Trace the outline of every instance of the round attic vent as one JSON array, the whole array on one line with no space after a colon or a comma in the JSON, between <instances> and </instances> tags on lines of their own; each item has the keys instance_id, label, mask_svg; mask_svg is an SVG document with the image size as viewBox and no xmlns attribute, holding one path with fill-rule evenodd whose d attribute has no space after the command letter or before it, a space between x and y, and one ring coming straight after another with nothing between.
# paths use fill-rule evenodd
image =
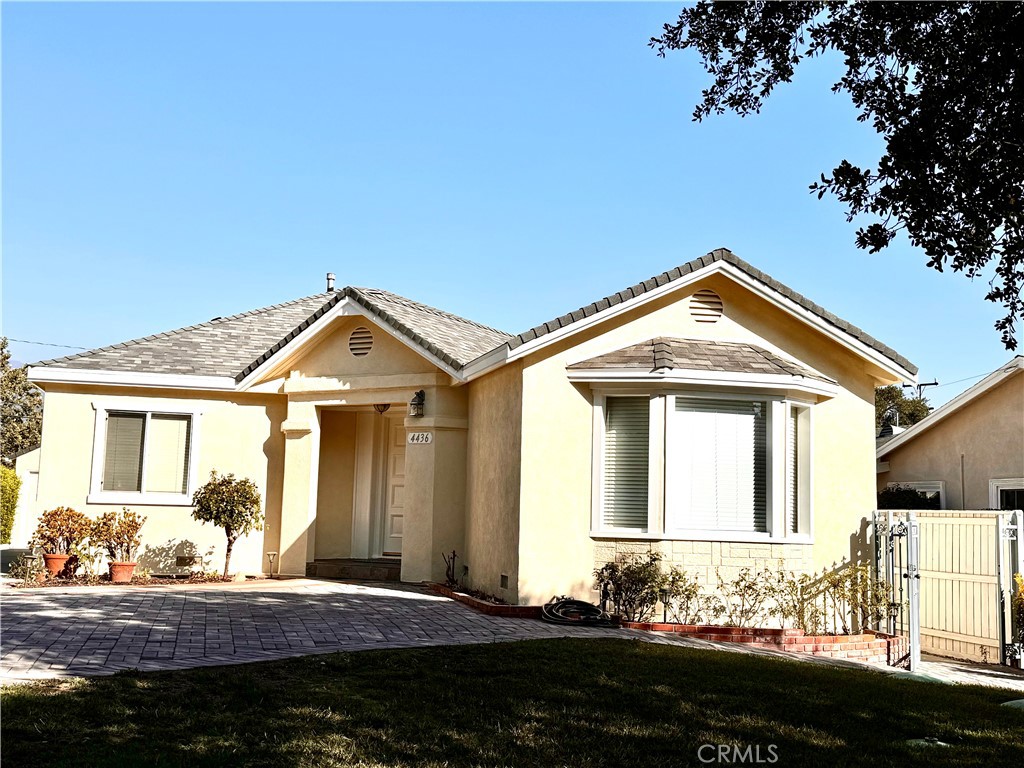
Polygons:
<instances>
[{"instance_id":1,"label":"round attic vent","mask_svg":"<svg viewBox=\"0 0 1024 768\"><path fill-rule=\"evenodd\" d=\"M719 295L712 290L704 289L693 294L690 299L690 312L695 321L701 323L716 323L721 316L723 311L723 303Z\"/></svg>"},{"instance_id":2,"label":"round attic vent","mask_svg":"<svg viewBox=\"0 0 1024 768\"><path fill-rule=\"evenodd\" d=\"M368 328L360 326L353 330L349 338L349 350L353 356L360 357L367 355L371 351L373 344L373 337L371 332Z\"/></svg>"}]
</instances>

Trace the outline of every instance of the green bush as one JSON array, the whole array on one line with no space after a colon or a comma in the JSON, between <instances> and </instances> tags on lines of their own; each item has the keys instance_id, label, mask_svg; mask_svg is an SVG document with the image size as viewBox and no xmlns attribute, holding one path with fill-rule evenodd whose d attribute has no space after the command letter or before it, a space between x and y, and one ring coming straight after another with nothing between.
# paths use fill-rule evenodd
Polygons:
<instances>
[{"instance_id":1,"label":"green bush","mask_svg":"<svg viewBox=\"0 0 1024 768\"><path fill-rule=\"evenodd\" d=\"M0 470L0 544L10 544L15 514L21 486L21 480L14 469L4 466Z\"/></svg>"},{"instance_id":2,"label":"green bush","mask_svg":"<svg viewBox=\"0 0 1024 768\"><path fill-rule=\"evenodd\" d=\"M666 585L667 577L661 570L660 565L661 555L651 552L645 558L636 555L607 564L594 572L597 587L600 591L609 593L614 603L616 612L628 621L646 622L653 616L654 610L660 599L660 592Z\"/></svg>"},{"instance_id":3,"label":"green bush","mask_svg":"<svg viewBox=\"0 0 1024 768\"><path fill-rule=\"evenodd\" d=\"M935 510L939 509L940 500L937 494L930 498L926 493L909 486L894 485L877 492L877 509L882 510L925 510L930 509Z\"/></svg>"}]
</instances>

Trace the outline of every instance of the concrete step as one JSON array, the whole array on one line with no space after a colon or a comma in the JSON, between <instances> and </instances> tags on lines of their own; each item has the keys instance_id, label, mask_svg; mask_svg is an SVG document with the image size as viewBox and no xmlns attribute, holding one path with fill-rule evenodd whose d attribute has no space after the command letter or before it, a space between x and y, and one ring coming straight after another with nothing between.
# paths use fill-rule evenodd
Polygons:
<instances>
[{"instance_id":1,"label":"concrete step","mask_svg":"<svg viewBox=\"0 0 1024 768\"><path fill-rule=\"evenodd\" d=\"M350 580L400 581L401 561L396 559L353 559L328 559L316 560L306 565L306 576L320 578Z\"/></svg>"}]
</instances>

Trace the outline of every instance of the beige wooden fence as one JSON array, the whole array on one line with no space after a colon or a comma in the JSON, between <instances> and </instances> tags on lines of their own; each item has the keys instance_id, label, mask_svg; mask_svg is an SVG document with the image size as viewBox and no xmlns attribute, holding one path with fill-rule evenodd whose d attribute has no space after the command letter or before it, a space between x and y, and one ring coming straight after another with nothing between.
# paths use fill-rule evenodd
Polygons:
<instances>
[{"instance_id":1,"label":"beige wooden fence","mask_svg":"<svg viewBox=\"0 0 1024 768\"><path fill-rule=\"evenodd\" d=\"M1002 547L1004 568L1011 569L1011 541L998 538L999 515L990 512L948 511L918 511L920 525L921 627L921 652L959 659L998 663L1000 638L999 584L997 580L996 541Z\"/></svg>"}]
</instances>

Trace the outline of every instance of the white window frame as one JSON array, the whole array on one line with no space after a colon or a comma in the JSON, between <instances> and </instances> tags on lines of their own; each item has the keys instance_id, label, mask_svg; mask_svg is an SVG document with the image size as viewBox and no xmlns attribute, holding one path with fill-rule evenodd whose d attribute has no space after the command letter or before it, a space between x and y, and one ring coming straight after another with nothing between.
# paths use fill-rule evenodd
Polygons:
<instances>
[{"instance_id":1,"label":"white window frame","mask_svg":"<svg viewBox=\"0 0 1024 768\"><path fill-rule=\"evenodd\" d=\"M701 390L674 389L656 392L625 388L594 390L593 424L591 537L620 539L813 544L813 403L795 398L760 392L712 392ZM669 415L674 409L674 400L676 396L690 398L758 401L767 403L766 423L768 455L767 500L767 532L754 532L681 528L668 528L665 495L668 469L666 465L666 437ZM603 476L605 425L604 411L606 399L615 396L650 397L651 407L649 462L648 524L645 530L607 527L603 523ZM788 533L785 518L785 451L788 408L795 407L802 409L798 428L801 432L798 515L798 533Z\"/></svg>"},{"instance_id":2,"label":"white window frame","mask_svg":"<svg viewBox=\"0 0 1024 768\"><path fill-rule=\"evenodd\" d=\"M95 423L90 488L86 503L91 504L187 506L192 506L192 497L197 487L198 469L198 450L202 407L162 400L131 398L95 400L92 404L95 411ZM107 418L110 412L121 413L138 413L146 415L146 435L150 434L148 429L150 418L154 415L191 416L190 429L187 489L183 494L140 491L108 491L102 489L106 447ZM143 451L142 487L145 488L145 451Z\"/></svg>"},{"instance_id":3,"label":"white window frame","mask_svg":"<svg viewBox=\"0 0 1024 768\"><path fill-rule=\"evenodd\" d=\"M1001 490L1009 490L1024 489L1024 478L994 478L989 480L989 505L990 509L996 510L1000 508L999 494Z\"/></svg>"}]
</instances>

